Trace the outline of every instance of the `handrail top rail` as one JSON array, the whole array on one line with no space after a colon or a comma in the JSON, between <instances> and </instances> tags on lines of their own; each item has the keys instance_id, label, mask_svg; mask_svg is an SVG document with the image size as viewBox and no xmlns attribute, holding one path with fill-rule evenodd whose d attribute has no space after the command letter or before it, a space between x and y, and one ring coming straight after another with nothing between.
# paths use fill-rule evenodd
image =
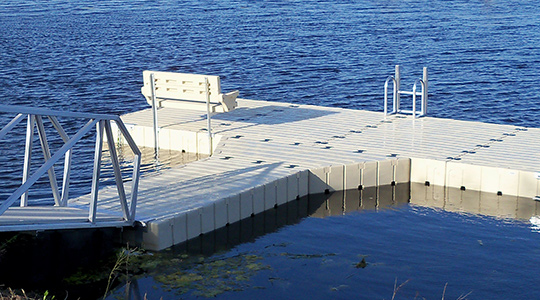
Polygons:
<instances>
[{"instance_id":1,"label":"handrail top rail","mask_svg":"<svg viewBox=\"0 0 540 300\"><path fill-rule=\"evenodd\" d=\"M425 87L425 83L423 79L419 78L417 78L413 86L413 91L415 92L417 88L417 84L420 83L421 83L421 85L422 91Z\"/></svg>"},{"instance_id":2,"label":"handrail top rail","mask_svg":"<svg viewBox=\"0 0 540 300\"><path fill-rule=\"evenodd\" d=\"M390 75L391 76L388 76L385 82L387 84L390 80L394 80L393 81L395 84L396 80L394 76Z\"/></svg>"},{"instance_id":3,"label":"handrail top rail","mask_svg":"<svg viewBox=\"0 0 540 300\"><path fill-rule=\"evenodd\" d=\"M120 121L120 117L116 115L101 114L89 113L83 113L63 111L54 110L15 105L0 105L0 112L28 114L37 115L47 116L66 117L81 118L88 119L105 120L109 120Z\"/></svg>"}]
</instances>

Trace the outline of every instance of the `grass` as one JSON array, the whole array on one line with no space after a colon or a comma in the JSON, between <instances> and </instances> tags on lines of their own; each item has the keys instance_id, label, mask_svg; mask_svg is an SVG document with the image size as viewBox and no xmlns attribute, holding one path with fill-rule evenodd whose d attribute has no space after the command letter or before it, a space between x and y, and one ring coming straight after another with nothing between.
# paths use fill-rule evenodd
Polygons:
<instances>
[{"instance_id":1,"label":"grass","mask_svg":"<svg viewBox=\"0 0 540 300\"><path fill-rule=\"evenodd\" d=\"M51 300L58 299L54 296L49 296L49 292L45 291L43 295L38 295L32 292L29 296L23 289L18 290L14 290L10 288L4 289L5 288L0 288L0 300ZM65 300L68 298L68 295L66 294Z\"/></svg>"},{"instance_id":2,"label":"grass","mask_svg":"<svg viewBox=\"0 0 540 300\"><path fill-rule=\"evenodd\" d=\"M397 283L397 277L394 284L394 287L393 292L391 300L394 300L399 290L404 286L411 280L409 279L407 280L402 283L398 286ZM468 296L473 292L468 292L470 293L460 295L456 300L466 300ZM446 283L444 287L442 292L442 296L441 300L445 300L446 288L447 290L448 283ZM418 299L419 295L417 294L414 299L414 300ZM425 300L427 299L423 297L420 299Z\"/></svg>"},{"instance_id":3,"label":"grass","mask_svg":"<svg viewBox=\"0 0 540 300\"><path fill-rule=\"evenodd\" d=\"M134 253L137 249L130 249L128 244L128 246L120 250L117 254L116 261L109 275L106 288L103 298L104 300L109 293L111 287L113 282L119 277L123 266L126 273L126 283L129 279L129 261L130 255Z\"/></svg>"}]
</instances>

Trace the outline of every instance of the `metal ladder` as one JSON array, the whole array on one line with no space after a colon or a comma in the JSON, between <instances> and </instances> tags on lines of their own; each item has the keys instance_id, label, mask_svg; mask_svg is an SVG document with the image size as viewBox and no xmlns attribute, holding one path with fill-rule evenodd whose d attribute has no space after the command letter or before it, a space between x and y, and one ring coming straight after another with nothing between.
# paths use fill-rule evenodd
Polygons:
<instances>
[{"instance_id":1,"label":"metal ladder","mask_svg":"<svg viewBox=\"0 0 540 300\"><path fill-rule=\"evenodd\" d=\"M427 67L423 67L423 78L418 78L415 82L411 91L406 91L400 90L400 75L401 67L397 64L395 70L395 75L387 78L384 85L384 115L386 116L390 114L412 114L413 118L426 116L427 112L428 88L428 78ZM400 105L401 95L412 95L412 110L401 110ZM393 83L393 104L392 111L388 113L388 85L391 80ZM416 111L416 97L421 95L421 107L420 111ZM421 83L421 92L417 92L418 83Z\"/></svg>"}]
</instances>

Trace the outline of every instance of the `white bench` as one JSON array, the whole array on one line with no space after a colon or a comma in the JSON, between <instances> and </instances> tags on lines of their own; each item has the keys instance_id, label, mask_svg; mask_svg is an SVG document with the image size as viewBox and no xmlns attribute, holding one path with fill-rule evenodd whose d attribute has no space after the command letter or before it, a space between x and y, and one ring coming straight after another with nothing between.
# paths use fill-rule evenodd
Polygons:
<instances>
[{"instance_id":1,"label":"white bench","mask_svg":"<svg viewBox=\"0 0 540 300\"><path fill-rule=\"evenodd\" d=\"M141 91L151 106L152 104L152 93L154 93L157 107L172 107L177 108L207 111L207 97L205 83L206 78L209 84L208 91L209 92L210 112L225 112L233 110L237 107L236 99L240 91L235 91L224 94L221 93L220 79L219 76L203 75L167 72L150 71L143 71L143 78L144 84ZM151 79L152 73L154 78L154 91L152 89Z\"/></svg>"}]
</instances>

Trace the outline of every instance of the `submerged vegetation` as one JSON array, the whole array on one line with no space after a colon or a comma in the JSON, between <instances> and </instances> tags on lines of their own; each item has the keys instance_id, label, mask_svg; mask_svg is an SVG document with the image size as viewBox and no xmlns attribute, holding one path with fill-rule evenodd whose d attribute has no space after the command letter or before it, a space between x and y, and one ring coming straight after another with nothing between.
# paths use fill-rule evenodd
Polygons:
<instances>
[{"instance_id":1,"label":"submerged vegetation","mask_svg":"<svg viewBox=\"0 0 540 300\"><path fill-rule=\"evenodd\" d=\"M335 263L334 258L341 257L336 253L310 254L266 251L231 254L216 254L210 257L199 255L191 255L184 253L176 254L170 250L156 253L130 249L123 249L117 256L117 263L110 273L114 280L123 278L126 289L118 289L112 294L111 299L124 299L130 286L138 280L151 277L155 284L153 288L182 297L213 298L227 292L238 292L250 289L264 289L277 283L284 283L289 280L277 276L278 270L273 269L270 265L264 263L265 259L275 257L288 261L292 260L296 261L301 260L302 264L312 263L316 265L324 266L330 263ZM384 266L383 263L367 263L367 255L357 254L358 260L353 261L343 258L340 263L350 266L352 272L349 277L355 276L355 272L363 272L355 269L364 269L368 267ZM397 299L398 292L411 280L409 279L400 284L396 278L391 299ZM330 286L329 291L338 292L350 288L345 283L337 286ZM140 298L148 299L153 298L144 291ZM471 293L461 295L456 299L465 300ZM444 300L447 287L447 283L442 291L442 299ZM253 280L258 274L262 280ZM267 286L261 285L265 281L269 282ZM272 245L268 247L281 247L281 245ZM424 299L418 292L416 297Z\"/></svg>"},{"instance_id":2,"label":"submerged vegetation","mask_svg":"<svg viewBox=\"0 0 540 300\"><path fill-rule=\"evenodd\" d=\"M266 247L264 251L256 252L215 254L209 257L201 255L191 255L184 252L176 253L171 249L160 252L149 252L139 249L126 247L117 251L115 256L101 263L92 270L87 268L81 269L64 279L65 284L72 287L85 286L91 286L102 292L101 299L129 299L129 294L138 293L138 297L142 299L154 299L156 295L146 294L153 291L138 291L138 281L150 277L154 283L153 289L158 290L181 297L213 298L227 292L234 292L245 291L249 289L263 289L285 283L288 279L280 277L277 270L273 270L271 266L263 262L272 257L291 262L299 262L304 265L309 263L321 266L337 262L333 259L341 256L335 253L315 253L309 254L284 252L274 247L286 247L282 245L271 245ZM27 293L23 290L14 290L0 286L0 300L9 300L86 299L87 297L74 296L70 297L67 292L60 297L52 295L47 291ZM359 254L356 261L341 258L339 263L343 266L348 265L353 273L349 277L353 276L362 269L374 267L383 264L366 261L367 255ZM411 280L407 280L399 285L396 278L392 295L390 299L395 300L399 291ZM334 286L329 286L329 291L333 293L347 290L351 287L346 284L339 284ZM262 276L262 282L267 281L267 285L260 286L261 280L251 280L264 271L268 272ZM457 299L462 300L467 299L470 293L462 295ZM445 299L447 285L445 285L441 295Z\"/></svg>"},{"instance_id":3,"label":"submerged vegetation","mask_svg":"<svg viewBox=\"0 0 540 300\"><path fill-rule=\"evenodd\" d=\"M176 254L170 250L156 253L133 249L122 249L117 256L117 260L109 275L108 287L112 284L119 285L121 280L128 287L138 280L151 277L156 285L153 289L159 289L165 292L179 295L191 295L197 297L212 298L226 292L236 292L251 289L264 289L264 286L256 286L252 284L252 278L262 271L272 271L272 267L262 262L266 258L272 256L293 260L320 259L323 263L327 257L334 257L336 253L318 254L298 254L285 252L273 253L269 252L261 253L239 253L235 255L219 254L208 257L201 255L191 255L184 253ZM81 272L66 280L73 282L88 283L89 279L103 281L105 274L83 276ZM286 280L267 273L269 283ZM113 298L121 298L125 289L117 289L113 294ZM104 298L108 296L107 290Z\"/></svg>"},{"instance_id":4,"label":"submerged vegetation","mask_svg":"<svg viewBox=\"0 0 540 300\"><path fill-rule=\"evenodd\" d=\"M214 297L226 291L241 291L251 286L247 282L259 271L271 268L261 263L262 257L255 255L245 254L241 254L236 256L219 259L207 259L200 257L191 260L179 261L172 261L167 270L153 278L161 284L163 289L170 291L175 290L179 295L193 291L193 295L205 297Z\"/></svg>"},{"instance_id":5,"label":"submerged vegetation","mask_svg":"<svg viewBox=\"0 0 540 300\"><path fill-rule=\"evenodd\" d=\"M214 258L209 258L201 255L175 254L170 251L159 252L155 253L137 249L123 248L117 252L114 262L104 263L108 268L101 267L94 270L82 269L63 280L71 286L92 285L100 285L105 287L103 299L107 298L113 287L124 284L128 287L141 278L152 277L161 290L179 295L190 293L195 296L210 298L228 291L241 291L252 287L249 283L250 279L260 271L271 269L268 265L261 263L263 257L252 254L241 254L229 257L218 256ZM114 298L122 296L123 288L112 292Z\"/></svg>"},{"instance_id":6,"label":"submerged vegetation","mask_svg":"<svg viewBox=\"0 0 540 300\"><path fill-rule=\"evenodd\" d=\"M142 251L124 250L124 252L129 254L126 259L119 257L118 261L126 262L124 268L120 262L115 267L111 273L117 273L114 278L119 278L121 270L127 275L124 282L128 285L133 281L145 277L152 277L162 290L180 295L190 293L195 296L210 298L228 291L240 291L251 287L249 283L250 279L260 271L270 269L270 267L261 263L262 257L251 254L241 254L230 257L207 258L201 255L191 255L185 254L175 255L169 252L154 253Z\"/></svg>"}]
</instances>

